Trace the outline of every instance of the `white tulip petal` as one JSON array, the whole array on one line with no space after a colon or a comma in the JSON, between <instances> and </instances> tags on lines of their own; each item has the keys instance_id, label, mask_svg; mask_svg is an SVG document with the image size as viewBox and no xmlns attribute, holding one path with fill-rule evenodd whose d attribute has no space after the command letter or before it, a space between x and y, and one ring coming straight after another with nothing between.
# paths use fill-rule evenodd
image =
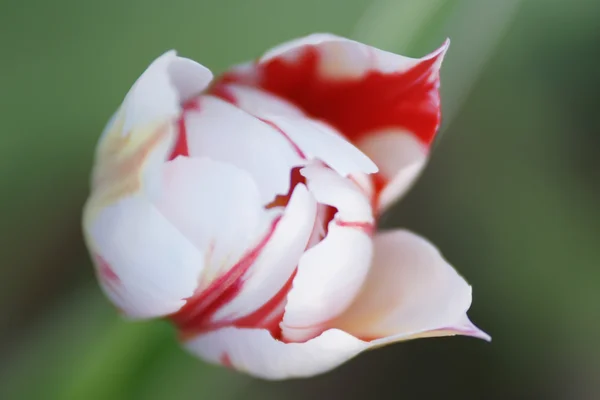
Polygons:
<instances>
[{"instance_id":1,"label":"white tulip petal","mask_svg":"<svg viewBox=\"0 0 600 400\"><path fill-rule=\"evenodd\" d=\"M213 317L213 321L232 320L246 316L264 305L283 288L292 275L298 264L300 258L306 247L315 223L316 213L316 202L304 185L298 184L294 191L282 217L270 239L261 251L258 257L246 274L242 288L231 301L216 312Z\"/></svg>"},{"instance_id":2,"label":"white tulip petal","mask_svg":"<svg viewBox=\"0 0 600 400\"><path fill-rule=\"evenodd\" d=\"M95 259L100 282L109 298L127 315L134 318L146 318L167 315L180 309L185 303L185 299L193 294L197 286L197 279L204 266L204 255L180 232L167 220L163 214L142 195L122 199L116 203L102 209L95 220L88 228L87 239Z\"/></svg>"},{"instance_id":3,"label":"white tulip petal","mask_svg":"<svg viewBox=\"0 0 600 400\"><path fill-rule=\"evenodd\" d=\"M376 339L371 343L378 346L396 341L425 337L455 335L466 335L489 339L488 335L478 329L468 320L466 313L471 304L471 288L465 281L443 258L437 249L426 240L408 231L396 230L376 235L374 239L374 260L365 284L352 305L332 325L361 338Z\"/></svg>"},{"instance_id":4,"label":"white tulip petal","mask_svg":"<svg viewBox=\"0 0 600 400\"><path fill-rule=\"evenodd\" d=\"M236 105L245 111L259 118L267 118L271 116L305 117L304 112L289 102L265 91L250 86L234 84L228 84L223 86L228 94L232 95Z\"/></svg>"},{"instance_id":5,"label":"white tulip petal","mask_svg":"<svg viewBox=\"0 0 600 400\"><path fill-rule=\"evenodd\" d=\"M186 342L185 347L191 352L211 362L231 367L256 377L273 380L291 378L306 377L322 373L334 368L368 348L368 344L342 331L333 329L325 331L319 336L304 343L284 343L273 338L267 330L257 329L244 329L229 327L200 335Z\"/></svg>"},{"instance_id":6,"label":"white tulip petal","mask_svg":"<svg viewBox=\"0 0 600 400\"><path fill-rule=\"evenodd\" d=\"M301 173L307 180L307 184L310 191L314 195L318 202L332 206L337 208L336 220L339 222L355 222L369 224L374 224L374 219L369 198L364 193L359 186L349 179L344 178L331 169L323 166L313 164L301 169Z\"/></svg>"},{"instance_id":7,"label":"white tulip petal","mask_svg":"<svg viewBox=\"0 0 600 400\"><path fill-rule=\"evenodd\" d=\"M150 203L161 195L161 169L171 150L175 137L174 123L181 110L181 103L194 93L203 90L213 78L210 71L193 61L178 57L173 50L155 60L133 85L120 108L112 117L101 136L98 146L92 180L92 192L84 211L84 232L98 270L101 283L110 298L129 316L139 318L165 315L177 311L195 291L199 274L204 266L204 255Z\"/></svg>"},{"instance_id":8,"label":"white tulip petal","mask_svg":"<svg viewBox=\"0 0 600 400\"><path fill-rule=\"evenodd\" d=\"M194 93L202 90L211 82L212 74L208 69L188 59L178 57L174 51L170 51L157 58L136 81L126 96L121 106L112 116L101 135L96 151L96 156L92 180L94 203L90 208L95 208L100 203L109 203L121 197L131 195L142 190L154 198L160 190L160 185L157 181L162 163L168 158L176 139L175 121L179 116L182 108L181 104Z\"/></svg>"},{"instance_id":9,"label":"white tulip petal","mask_svg":"<svg viewBox=\"0 0 600 400\"><path fill-rule=\"evenodd\" d=\"M317 159L324 162L343 177L353 173L374 173L378 171L377 166L364 154L333 128L322 121L315 120L307 116L295 106L282 99L262 90L246 86L232 84L224 86L229 93L234 97L237 106L257 117L271 123L283 132L308 160Z\"/></svg>"},{"instance_id":10,"label":"white tulip petal","mask_svg":"<svg viewBox=\"0 0 600 400\"><path fill-rule=\"evenodd\" d=\"M303 160L294 150L287 139L273 127L238 108L218 98L211 96L203 96L200 100L199 111L191 110L185 114L185 119L189 152L190 157L208 157L215 160L229 163L247 171L252 175L259 188L262 203L267 204L272 201L277 194L284 194L288 192L290 185L290 171L295 166L302 165Z\"/></svg>"},{"instance_id":11,"label":"white tulip petal","mask_svg":"<svg viewBox=\"0 0 600 400\"><path fill-rule=\"evenodd\" d=\"M205 286L222 273L226 271L240 259L248 249L252 247L262 239L276 213L266 211L262 206L259 191L251 175L247 172L232 165L204 158L179 157L165 164L162 177L163 187L162 197L157 203L157 207L169 221L205 254L205 268L203 272L201 286Z\"/></svg>"},{"instance_id":12,"label":"white tulip petal","mask_svg":"<svg viewBox=\"0 0 600 400\"><path fill-rule=\"evenodd\" d=\"M365 136L357 145L362 150L378 165L380 174L386 182L379 194L377 207L380 213L404 195L410 188L423 169L426 163L428 150L412 133L400 130L393 129L373 133Z\"/></svg>"},{"instance_id":13,"label":"white tulip petal","mask_svg":"<svg viewBox=\"0 0 600 400\"><path fill-rule=\"evenodd\" d=\"M361 151L330 126L323 122L307 118L276 116L264 117L280 129L295 143L308 159L317 159L325 163L340 175L345 177L353 173L376 173L378 169L374 162Z\"/></svg>"},{"instance_id":14,"label":"white tulip petal","mask_svg":"<svg viewBox=\"0 0 600 400\"><path fill-rule=\"evenodd\" d=\"M305 167L301 172L306 177L309 189L319 202L336 207L338 211L333 221L329 223L327 236L319 243L304 253L299 264L297 274L293 282L293 287L289 294L284 316L281 326L284 339L291 341L304 341L323 331L327 322L342 313L351 303L358 292L368 272L372 254L372 244L370 232L373 228L373 219L369 200L353 182L343 178L328 168L317 166Z\"/></svg>"}]
</instances>

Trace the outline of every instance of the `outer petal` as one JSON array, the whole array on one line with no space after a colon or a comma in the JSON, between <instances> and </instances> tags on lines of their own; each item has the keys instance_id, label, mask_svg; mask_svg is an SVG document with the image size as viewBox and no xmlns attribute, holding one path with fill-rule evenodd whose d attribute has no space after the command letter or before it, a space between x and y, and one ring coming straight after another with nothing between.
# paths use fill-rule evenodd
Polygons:
<instances>
[{"instance_id":1,"label":"outer petal","mask_svg":"<svg viewBox=\"0 0 600 400\"><path fill-rule=\"evenodd\" d=\"M267 379L280 379L309 376L325 372L339 365L363 351L402 340L429 337L462 334L489 340L489 336L475 327L467 318L466 313L471 301L471 288L442 258L437 250L425 240L409 232L403 231L393 231L376 236L374 263L362 291L345 313L327 324L333 327L302 343L286 343L274 339L267 330L255 329L224 328L194 337L185 343L187 349L211 362L234 368L251 375ZM324 301L321 306L326 309L328 304ZM315 280L317 288L320 281Z\"/></svg>"},{"instance_id":2,"label":"outer petal","mask_svg":"<svg viewBox=\"0 0 600 400\"><path fill-rule=\"evenodd\" d=\"M211 96L203 96L199 101L198 111L192 110L186 113L185 120L189 155L193 157L207 157L232 164L247 171L254 177L260 190L262 203L266 204L272 201L277 194L284 194L288 192L290 184L290 171L295 166L302 165L303 161L288 141L278 130L236 107L218 98Z\"/></svg>"},{"instance_id":3,"label":"outer petal","mask_svg":"<svg viewBox=\"0 0 600 400\"><path fill-rule=\"evenodd\" d=\"M204 67L188 59L177 57L175 51L170 51L155 60L134 84L117 112L112 117L101 136L96 152L96 157L92 179L92 195L86 207L86 221L93 218L98 209L104 205L113 203L119 199L143 190L152 195L158 193L161 167L175 141L174 123L181 110L181 105L193 92L203 90L212 78L212 74Z\"/></svg>"},{"instance_id":4,"label":"outer petal","mask_svg":"<svg viewBox=\"0 0 600 400\"><path fill-rule=\"evenodd\" d=\"M325 372L341 364L367 348L368 344L342 331L333 329L326 331L319 336L304 343L294 343L288 344L275 340L266 330L254 329L225 328L216 331L201 335L185 343L187 349L209 361L231 367L257 377L274 380L297 377L305 377Z\"/></svg>"},{"instance_id":5,"label":"outer petal","mask_svg":"<svg viewBox=\"0 0 600 400\"><path fill-rule=\"evenodd\" d=\"M175 140L174 123L180 111L180 104L195 92L203 90L213 77L210 71L195 62L176 56L175 52L168 52L154 61L132 87L120 108L110 120L101 137L98 145L92 180L92 192L84 210L84 234L96 265L101 284L111 299L127 314L134 317L149 317L167 314L181 307L196 288L198 272L203 268L203 255L150 204L160 193L160 171Z\"/></svg>"},{"instance_id":6,"label":"outer petal","mask_svg":"<svg viewBox=\"0 0 600 400\"><path fill-rule=\"evenodd\" d=\"M300 260L297 274L293 282L293 287L288 296L288 301L281 326L284 339L290 341L303 341L313 337L325 330L327 322L342 313L358 292L367 274L371 258L372 247L370 234L373 228L373 219L369 201L353 182L343 178L328 168L310 165L301 171L306 178L309 189L319 202L336 207L338 211L334 219L329 224L327 236L318 244L307 251Z\"/></svg>"},{"instance_id":7,"label":"outer petal","mask_svg":"<svg viewBox=\"0 0 600 400\"><path fill-rule=\"evenodd\" d=\"M124 199L110 206L103 208L92 225L88 227L88 243L97 267L100 282L107 295L126 315L136 318L156 317L168 314L177 310L185 304L185 299L193 294L197 286L197 280L204 265L204 255L184 236L142 195Z\"/></svg>"},{"instance_id":8,"label":"outer petal","mask_svg":"<svg viewBox=\"0 0 600 400\"><path fill-rule=\"evenodd\" d=\"M455 335L459 334L478 337L489 340L489 336L477 328L468 320L466 313L471 303L471 288L442 257L437 249L424 239L410 232L399 230L378 234L374 240L374 261L364 286L352 305L332 325L361 338L372 340L372 344L379 345L396 341L424 337Z\"/></svg>"},{"instance_id":9,"label":"outer petal","mask_svg":"<svg viewBox=\"0 0 600 400\"><path fill-rule=\"evenodd\" d=\"M354 142L362 136L381 129L400 128L410 132L427 145L432 142L440 122L439 95L439 69L449 42L431 54L421 59L408 58L374 48L364 44L329 34L315 34L285 43L269 51L253 65L236 68L222 78L221 82L236 82L259 87L287 100L312 116L324 120L335 127Z\"/></svg>"}]
</instances>

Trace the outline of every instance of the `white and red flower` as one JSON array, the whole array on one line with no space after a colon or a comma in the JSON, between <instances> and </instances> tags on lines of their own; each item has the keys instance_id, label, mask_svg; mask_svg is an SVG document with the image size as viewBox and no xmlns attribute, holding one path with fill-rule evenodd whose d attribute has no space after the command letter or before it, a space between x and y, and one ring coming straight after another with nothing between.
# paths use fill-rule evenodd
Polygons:
<instances>
[{"instance_id":1,"label":"white and red flower","mask_svg":"<svg viewBox=\"0 0 600 400\"><path fill-rule=\"evenodd\" d=\"M275 47L256 61L234 68L215 81L210 70L171 51L158 58L135 83L100 138L92 180L92 191L84 212L84 231L103 291L124 314L133 318L167 317L178 327L185 347L202 358L268 379L308 376L327 371L363 351L389 343L416 338L459 334L489 339L466 318L471 302L471 288L428 241L406 230L376 232L377 217L407 190L423 167L440 122L439 69L448 43L422 59L406 58L333 35L316 34Z\"/></svg>"}]
</instances>

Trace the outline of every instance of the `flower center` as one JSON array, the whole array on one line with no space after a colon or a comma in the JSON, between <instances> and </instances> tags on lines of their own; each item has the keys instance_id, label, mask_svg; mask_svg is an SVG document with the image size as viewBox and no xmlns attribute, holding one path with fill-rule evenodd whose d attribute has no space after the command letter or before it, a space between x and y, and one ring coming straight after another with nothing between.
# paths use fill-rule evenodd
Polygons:
<instances>
[{"instance_id":1,"label":"flower center","mask_svg":"<svg viewBox=\"0 0 600 400\"><path fill-rule=\"evenodd\" d=\"M226 272L215 280L206 288L193 295L177 313L171 315L169 318L179 329L183 339L205 332L229 326L244 328L258 328L267 329L274 338L281 339L280 323L282 319L288 293L291 289L296 270L295 269L281 289L276 293L263 305L245 316L233 319L215 320L214 316L218 310L231 301L240 293L246 278L246 273L259 256L274 233L281 217L274 220L270 229L256 246L248 250L240 260ZM306 179L300 173L301 166L291 169L290 176L290 186L288 193L276 196L265 208L286 207L296 186L300 184L306 184ZM325 235L326 224L333 214L328 207L319 205L318 213L312 233L308 243L307 249L318 243Z\"/></svg>"}]
</instances>

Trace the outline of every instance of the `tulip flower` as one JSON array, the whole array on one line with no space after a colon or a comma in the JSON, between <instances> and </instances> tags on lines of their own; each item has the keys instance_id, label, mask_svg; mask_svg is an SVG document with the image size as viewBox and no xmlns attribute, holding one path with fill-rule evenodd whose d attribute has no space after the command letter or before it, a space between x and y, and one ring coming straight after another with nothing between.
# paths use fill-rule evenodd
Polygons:
<instances>
[{"instance_id":1,"label":"tulip flower","mask_svg":"<svg viewBox=\"0 0 600 400\"><path fill-rule=\"evenodd\" d=\"M275 47L253 62L234 67L216 80L206 67L169 51L155 60L134 84L98 141L90 193L84 212L84 232L102 289L123 314L132 319L167 318L177 327L184 347L204 359L265 379L304 377L325 372L368 349L415 338L460 335L489 339L465 315L471 304L471 288L430 242L404 229L377 232L377 218L407 190L423 168L440 122L439 71L448 43L421 59L406 58L331 34L315 34Z\"/></svg>"}]
</instances>

